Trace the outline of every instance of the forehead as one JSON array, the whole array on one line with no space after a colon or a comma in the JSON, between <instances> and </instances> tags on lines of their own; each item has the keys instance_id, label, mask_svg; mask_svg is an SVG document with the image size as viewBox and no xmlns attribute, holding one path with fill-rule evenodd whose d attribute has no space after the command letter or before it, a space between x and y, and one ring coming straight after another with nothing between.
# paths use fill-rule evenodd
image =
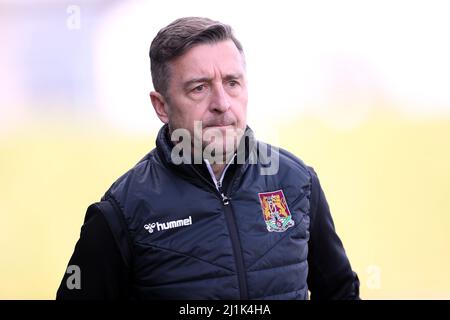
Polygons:
<instances>
[{"instance_id":1,"label":"forehead","mask_svg":"<svg viewBox=\"0 0 450 320\"><path fill-rule=\"evenodd\" d=\"M245 74L245 64L243 55L239 51L232 40L228 40L209 44L200 44L191 48L181 56L170 62L171 77L176 81L186 81L193 77L210 77L225 76L231 74Z\"/></svg>"}]
</instances>

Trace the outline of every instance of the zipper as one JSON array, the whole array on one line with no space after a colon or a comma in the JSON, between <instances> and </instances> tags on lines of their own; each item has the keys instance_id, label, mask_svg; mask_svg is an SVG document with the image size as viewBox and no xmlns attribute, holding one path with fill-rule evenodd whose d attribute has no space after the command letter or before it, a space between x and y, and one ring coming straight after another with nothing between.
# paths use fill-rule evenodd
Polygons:
<instances>
[{"instance_id":1,"label":"zipper","mask_svg":"<svg viewBox=\"0 0 450 320\"><path fill-rule=\"evenodd\" d=\"M216 189L216 194L220 195L220 196L225 213L225 218L230 236L233 252L235 258L240 296L240 300L248 300L248 295L247 278L239 234L235 217L231 204L231 198L227 196L223 189L222 182L226 171L233 158L225 168L218 182L208 161L205 161L212 179L214 182ZM229 184L228 193L229 195L235 177L233 177ZM207 180L196 170L195 171L205 180ZM208 184L212 185L209 180Z\"/></svg>"},{"instance_id":2,"label":"zipper","mask_svg":"<svg viewBox=\"0 0 450 320\"><path fill-rule=\"evenodd\" d=\"M222 198L223 205L225 206L229 205L230 201L230 199L225 195L223 190L222 187L222 183L223 182L219 181L217 183L217 188Z\"/></svg>"},{"instance_id":3,"label":"zipper","mask_svg":"<svg viewBox=\"0 0 450 320\"><path fill-rule=\"evenodd\" d=\"M233 210L231 206L230 199L224 194L221 183L218 186L218 187L222 197L223 205L225 213L225 217L230 235L233 251L235 258L236 265L236 269L238 280L240 295L240 300L247 300L248 298L247 277L244 262L242 250L241 243ZM232 185L232 183L229 184Z\"/></svg>"}]
</instances>

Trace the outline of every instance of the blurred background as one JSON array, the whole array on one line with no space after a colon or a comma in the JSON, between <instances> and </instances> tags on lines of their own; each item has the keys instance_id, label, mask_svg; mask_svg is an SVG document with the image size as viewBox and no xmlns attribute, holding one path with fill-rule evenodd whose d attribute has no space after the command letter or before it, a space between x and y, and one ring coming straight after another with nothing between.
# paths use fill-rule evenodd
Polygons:
<instances>
[{"instance_id":1,"label":"blurred background","mask_svg":"<svg viewBox=\"0 0 450 320\"><path fill-rule=\"evenodd\" d=\"M156 134L161 124L154 113L147 95L152 89L148 55L149 44L159 29L181 16L206 16L232 25L246 52L250 90L249 123L259 139L287 148L317 170L330 205L336 226L352 264L361 281L361 294L363 299L450 299L450 40L450 4L446 1L282 1L215 1L0 0L0 250L0 299L53 299L77 240L88 204L99 200L111 183L153 148Z\"/></svg>"}]
</instances>

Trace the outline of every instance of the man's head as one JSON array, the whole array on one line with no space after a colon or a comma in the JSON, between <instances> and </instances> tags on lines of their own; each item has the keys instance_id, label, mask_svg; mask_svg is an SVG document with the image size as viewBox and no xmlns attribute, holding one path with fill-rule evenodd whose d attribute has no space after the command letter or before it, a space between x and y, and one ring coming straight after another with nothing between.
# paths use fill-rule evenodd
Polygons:
<instances>
[{"instance_id":1,"label":"man's head","mask_svg":"<svg viewBox=\"0 0 450 320\"><path fill-rule=\"evenodd\" d=\"M244 56L242 46L234 36L230 26L205 18L190 17L176 20L160 31L152 42L150 49L151 71L155 91L150 93L151 101L160 120L169 124L169 132L181 128L187 129L194 138L194 121L202 121L202 130L214 130L223 134L232 132L238 140L246 126L246 111L248 98ZM210 142L202 136L203 148Z\"/></svg>"}]
</instances>

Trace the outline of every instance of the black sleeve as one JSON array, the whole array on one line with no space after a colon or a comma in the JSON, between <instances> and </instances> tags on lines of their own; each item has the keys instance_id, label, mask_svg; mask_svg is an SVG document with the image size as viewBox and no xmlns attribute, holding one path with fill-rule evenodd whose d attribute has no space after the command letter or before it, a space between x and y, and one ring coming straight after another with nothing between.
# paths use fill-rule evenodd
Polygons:
<instances>
[{"instance_id":1,"label":"black sleeve","mask_svg":"<svg viewBox=\"0 0 450 320\"><path fill-rule=\"evenodd\" d=\"M56 300L89 299L118 299L127 298L128 292L128 284L129 274L124 261L115 241L110 228L103 214L97 206L94 204L88 208L83 226L81 228L80 237L76 245L68 266L78 266L80 273L80 288L73 288L75 283L73 279L74 271L66 272L64 275L56 295ZM68 280L72 285L67 286Z\"/></svg>"},{"instance_id":2,"label":"black sleeve","mask_svg":"<svg viewBox=\"0 0 450 320\"><path fill-rule=\"evenodd\" d=\"M359 280L357 274L353 272L349 261L346 255L343 245L336 232L328 204L318 178L314 170L310 168L312 180L311 209L311 215L310 236L308 258L309 269L308 280L308 284L312 300L327 299L327 300L340 299L360 299L359 294Z\"/></svg>"}]
</instances>

